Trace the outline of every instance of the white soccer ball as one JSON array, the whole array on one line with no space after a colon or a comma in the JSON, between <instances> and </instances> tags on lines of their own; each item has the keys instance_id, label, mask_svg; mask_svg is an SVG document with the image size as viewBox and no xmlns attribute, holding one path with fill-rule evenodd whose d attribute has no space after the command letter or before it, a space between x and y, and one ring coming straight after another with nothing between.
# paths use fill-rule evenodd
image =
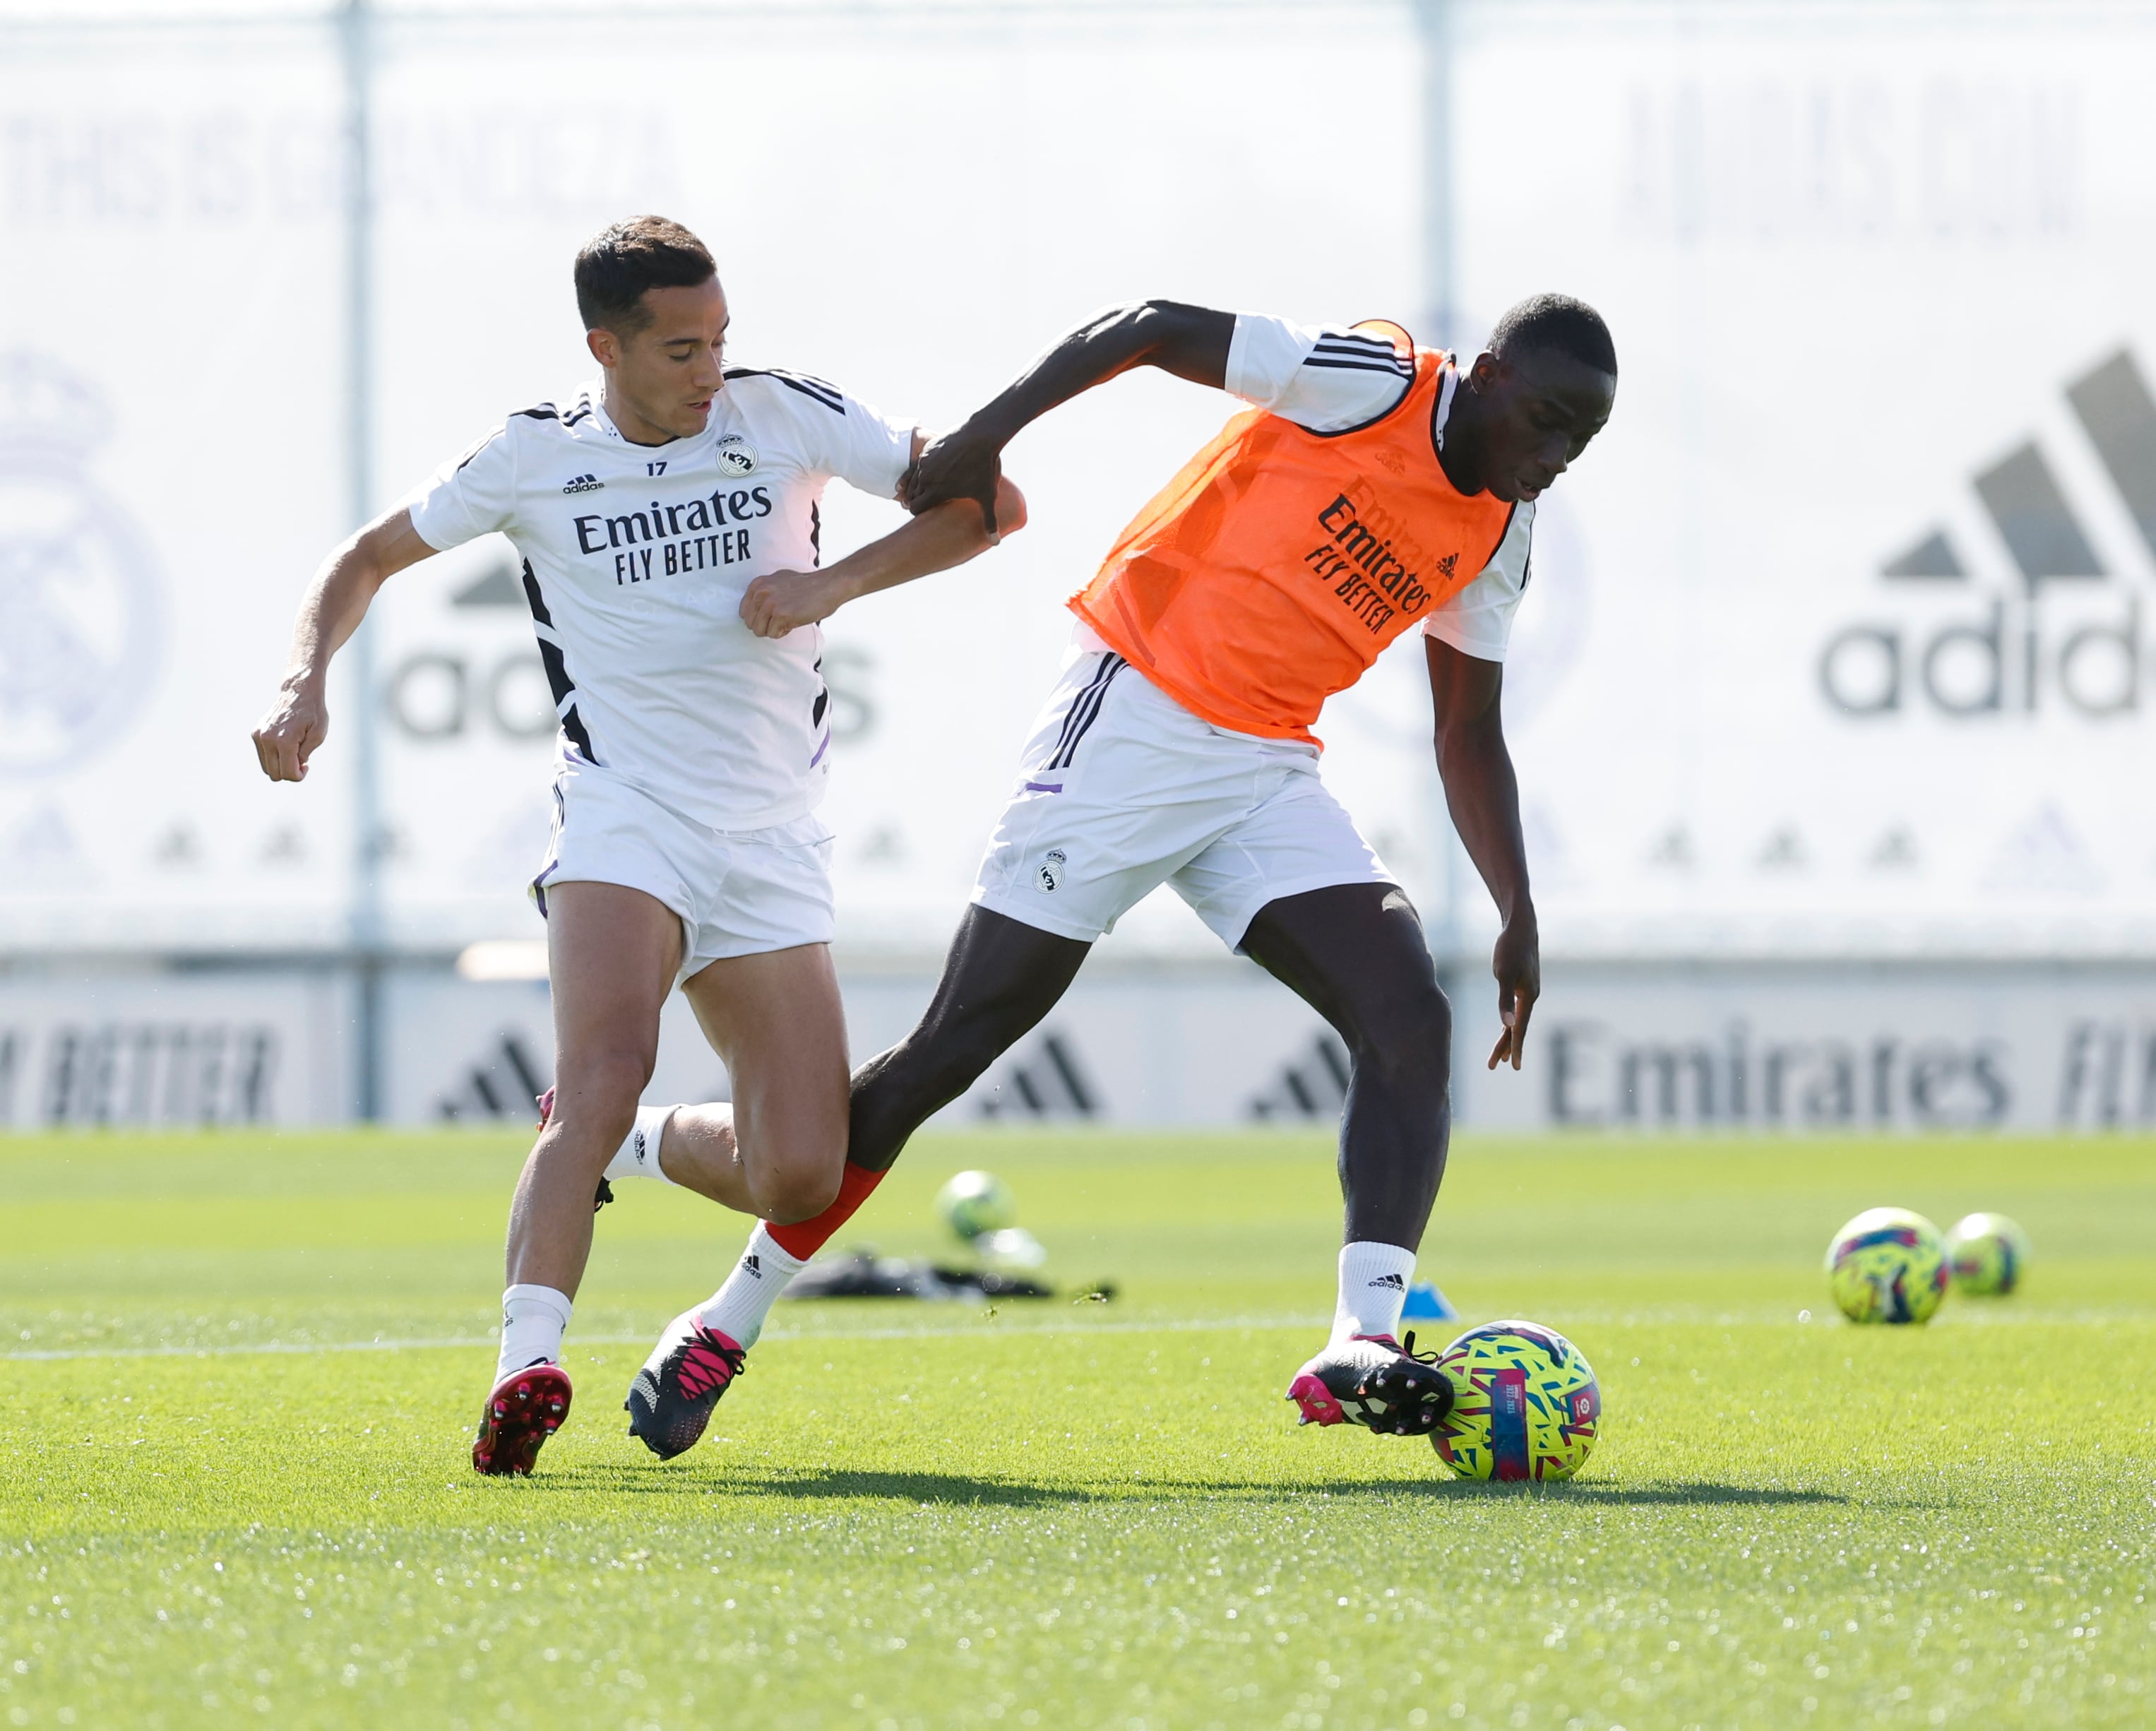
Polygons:
<instances>
[{"instance_id":1,"label":"white soccer ball","mask_svg":"<svg viewBox=\"0 0 2156 1731\"><path fill-rule=\"evenodd\" d=\"M939 1192L935 1203L940 1216L957 1237L970 1244L988 1234L1010 1227L1015 1220L1015 1201L1009 1187L997 1175L981 1170L966 1170L953 1175Z\"/></svg>"}]
</instances>

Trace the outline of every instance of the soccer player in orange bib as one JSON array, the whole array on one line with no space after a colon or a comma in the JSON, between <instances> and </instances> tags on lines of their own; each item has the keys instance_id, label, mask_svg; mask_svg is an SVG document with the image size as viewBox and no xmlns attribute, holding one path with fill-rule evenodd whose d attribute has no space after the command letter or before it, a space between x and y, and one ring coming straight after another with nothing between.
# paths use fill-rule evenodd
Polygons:
<instances>
[{"instance_id":1,"label":"soccer player in orange bib","mask_svg":"<svg viewBox=\"0 0 2156 1731\"><path fill-rule=\"evenodd\" d=\"M1421 629L1435 706L1436 755L1454 824L1503 917L1492 962L1503 1028L1489 1063L1519 1066L1539 981L1538 938L1499 701L1508 623L1527 581L1534 502L1605 425L1617 388L1614 348L1601 316L1578 300L1545 294L1508 311L1468 367L1388 325L1315 327L1156 300L1107 312L1067 336L987 407L925 450L901 492L911 510L975 500L993 535L1000 450L1020 429L1070 397L1142 364L1236 394L1250 403L1140 513L1071 604L1078 639L1024 752L1018 788L993 835L934 999L918 1028L854 1076L846 1179L833 1207L807 1222L757 1229L747 1260L791 1269L842 1225L927 1117L963 1092L1058 1001L1096 938L1157 885L1170 883L1214 932L1294 989L1334 1027L1353 1056L1338 1153L1346 1217L1332 1337L1289 1382L1304 1421L1427 1435L1450 1405L1447 1380L1396 1340L1406 1290L1447 1159L1450 1016L1415 909L1320 779L1315 724L1325 699L1353 684L1399 635ZM782 630L822 615L805 580L783 577L762 629Z\"/></svg>"}]
</instances>

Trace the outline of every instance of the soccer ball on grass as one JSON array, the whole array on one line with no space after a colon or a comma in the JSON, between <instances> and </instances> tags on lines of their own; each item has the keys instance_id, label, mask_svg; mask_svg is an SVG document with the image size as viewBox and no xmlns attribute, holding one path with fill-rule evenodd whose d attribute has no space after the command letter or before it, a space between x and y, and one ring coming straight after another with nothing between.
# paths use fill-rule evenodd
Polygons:
<instances>
[{"instance_id":1,"label":"soccer ball on grass","mask_svg":"<svg viewBox=\"0 0 2156 1731\"><path fill-rule=\"evenodd\" d=\"M1948 1276L1946 1246L1938 1229L1927 1218L1905 1209L1876 1208L1860 1214L1842 1228L1828 1248L1825 1266L1834 1300L1846 1317L1855 1323L1917 1323L1927 1322L1935 1313L1947 1290Z\"/></svg>"},{"instance_id":2,"label":"soccer ball on grass","mask_svg":"<svg viewBox=\"0 0 2156 1731\"><path fill-rule=\"evenodd\" d=\"M937 1194L935 1204L941 1218L957 1237L969 1245L984 1235L1011 1228L1015 1221L1015 1200L1009 1187L997 1175L981 1170L961 1171L948 1180Z\"/></svg>"},{"instance_id":3,"label":"soccer ball on grass","mask_svg":"<svg viewBox=\"0 0 2156 1731\"><path fill-rule=\"evenodd\" d=\"M1432 1436L1433 1446L1455 1474L1476 1480L1517 1481L1568 1479L1584 1464L1595 1442L1600 1413L1599 1386L1584 1357L1563 1335L1532 1322L1499 1321L1466 1331L1455 1338L1435 1362L1454 1384L1456 1397L1452 1410Z\"/></svg>"},{"instance_id":4,"label":"soccer ball on grass","mask_svg":"<svg viewBox=\"0 0 2156 1731\"><path fill-rule=\"evenodd\" d=\"M1995 1213L1979 1212L1969 1215L1949 1229L1944 1237L1953 1286L1958 1290L1983 1296L2004 1296L2014 1291L2026 1268L2030 1246L2026 1232L2012 1219Z\"/></svg>"}]
</instances>

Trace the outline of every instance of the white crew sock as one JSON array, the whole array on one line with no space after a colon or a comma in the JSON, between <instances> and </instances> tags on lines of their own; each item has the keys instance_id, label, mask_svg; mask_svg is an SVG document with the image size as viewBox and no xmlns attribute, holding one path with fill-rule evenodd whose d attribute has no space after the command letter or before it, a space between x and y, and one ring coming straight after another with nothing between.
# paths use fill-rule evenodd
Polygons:
<instances>
[{"instance_id":1,"label":"white crew sock","mask_svg":"<svg viewBox=\"0 0 2156 1731\"><path fill-rule=\"evenodd\" d=\"M745 1349L756 1343L769 1310L795 1274L806 1265L788 1253L773 1238L767 1225L760 1221L752 1234L742 1259L717 1292L696 1312L701 1326L727 1336Z\"/></svg>"},{"instance_id":2,"label":"white crew sock","mask_svg":"<svg viewBox=\"0 0 2156 1731\"><path fill-rule=\"evenodd\" d=\"M509 1286L503 1297L503 1323L496 1379L541 1362L558 1364L563 1337L572 1312L572 1300L557 1290L533 1283Z\"/></svg>"},{"instance_id":3,"label":"white crew sock","mask_svg":"<svg viewBox=\"0 0 2156 1731\"><path fill-rule=\"evenodd\" d=\"M1356 1335L1397 1337L1403 1307L1415 1264L1415 1253L1396 1246L1373 1241L1355 1241L1342 1246L1338 1262L1338 1295L1332 1335L1334 1344Z\"/></svg>"},{"instance_id":4,"label":"white crew sock","mask_svg":"<svg viewBox=\"0 0 2156 1731\"><path fill-rule=\"evenodd\" d=\"M680 1105L639 1107L629 1135L602 1174L608 1180L634 1177L648 1177L670 1182L660 1166L660 1147L665 1128Z\"/></svg>"}]
</instances>

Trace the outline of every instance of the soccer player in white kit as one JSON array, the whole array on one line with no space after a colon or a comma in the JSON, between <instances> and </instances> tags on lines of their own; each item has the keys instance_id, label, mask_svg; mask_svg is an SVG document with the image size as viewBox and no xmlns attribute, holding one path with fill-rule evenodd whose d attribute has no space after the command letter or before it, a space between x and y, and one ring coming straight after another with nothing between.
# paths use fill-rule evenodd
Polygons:
<instances>
[{"instance_id":1,"label":"soccer player in white kit","mask_svg":"<svg viewBox=\"0 0 2156 1731\"><path fill-rule=\"evenodd\" d=\"M385 580L418 561L493 532L512 541L559 718L552 841L531 888L547 922L557 1040L557 1089L511 1204L501 1357L472 1453L480 1473L524 1473L567 1412L572 1392L560 1349L591 1244L594 1194L607 1174L663 1172L729 1207L781 1224L816 1216L838 1196L847 1135L848 1059L841 1004L831 961L830 832L814 814L830 772L831 716L814 626L767 638L769 578L786 574L819 609L970 559L992 542L978 505L954 501L819 571L819 498L830 477L890 499L925 439L808 376L721 365L729 311L710 252L679 224L647 215L608 227L578 254L573 276L589 347L603 377L568 399L520 410L326 559L300 610L289 673L254 740L271 780L300 781L326 731L326 669ZM732 1105L639 1109L654 1061L660 1009L679 984L732 1079ZM668 1336L631 1395L632 1430L663 1425L675 1379L698 1395L739 1371L743 1350L690 1313ZM1015 490L997 508L1004 532L1023 519Z\"/></svg>"}]
</instances>

